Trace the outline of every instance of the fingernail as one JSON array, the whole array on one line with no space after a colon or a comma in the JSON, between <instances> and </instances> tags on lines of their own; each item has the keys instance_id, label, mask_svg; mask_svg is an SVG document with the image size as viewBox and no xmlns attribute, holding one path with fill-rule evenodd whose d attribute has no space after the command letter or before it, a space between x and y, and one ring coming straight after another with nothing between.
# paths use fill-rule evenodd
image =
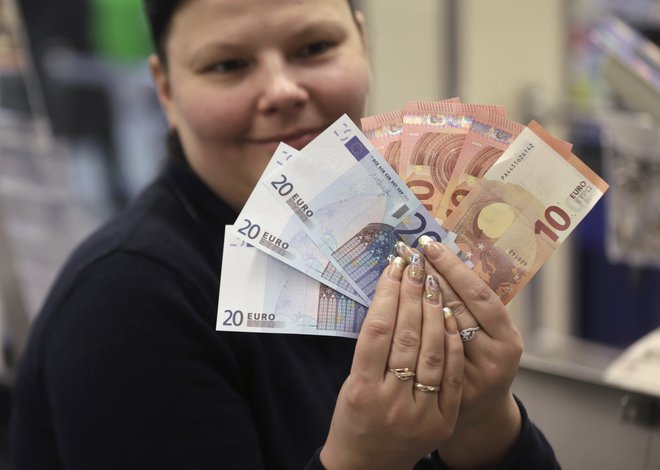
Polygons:
<instances>
[{"instance_id":1,"label":"fingernail","mask_svg":"<svg viewBox=\"0 0 660 470\"><path fill-rule=\"evenodd\" d=\"M443 311L445 314L445 329L448 334L453 335L458 335L458 327L456 319L450 308L450 314L448 315L444 307Z\"/></svg>"},{"instance_id":2,"label":"fingernail","mask_svg":"<svg viewBox=\"0 0 660 470\"><path fill-rule=\"evenodd\" d=\"M421 281L424 276L424 259L420 253L413 253L411 256L410 267L408 272L409 274L409 278L414 281Z\"/></svg>"},{"instance_id":3,"label":"fingernail","mask_svg":"<svg viewBox=\"0 0 660 470\"><path fill-rule=\"evenodd\" d=\"M394 254L390 254L389 256L388 254L387 261L388 265L389 265L393 262L396 257Z\"/></svg>"},{"instance_id":4,"label":"fingernail","mask_svg":"<svg viewBox=\"0 0 660 470\"><path fill-rule=\"evenodd\" d=\"M437 303L439 301L440 293L440 287L438 278L434 275L430 274L425 277L425 285L424 296L426 300L433 303Z\"/></svg>"},{"instance_id":5,"label":"fingernail","mask_svg":"<svg viewBox=\"0 0 660 470\"><path fill-rule=\"evenodd\" d=\"M414 253L413 249L408 246L408 245L401 241L397 241L394 247L397 254L401 257L409 264L412 260L412 256Z\"/></svg>"},{"instance_id":6,"label":"fingernail","mask_svg":"<svg viewBox=\"0 0 660 470\"><path fill-rule=\"evenodd\" d=\"M423 250L425 249L428 244L434 241L434 239L427 235L422 235L422 236L418 238L418 246Z\"/></svg>"},{"instance_id":7,"label":"fingernail","mask_svg":"<svg viewBox=\"0 0 660 470\"><path fill-rule=\"evenodd\" d=\"M424 249L424 252L426 256L433 260L440 260L444 255L446 251L446 247L440 242L433 241L433 242L427 244Z\"/></svg>"},{"instance_id":8,"label":"fingernail","mask_svg":"<svg viewBox=\"0 0 660 470\"><path fill-rule=\"evenodd\" d=\"M396 257L392 262L388 268L388 275L391 279L400 280L402 276L403 271L406 265L405 261L400 257Z\"/></svg>"},{"instance_id":9,"label":"fingernail","mask_svg":"<svg viewBox=\"0 0 660 470\"><path fill-rule=\"evenodd\" d=\"M454 316L453 310L449 307L443 307L443 312L445 319L447 319L453 316Z\"/></svg>"}]
</instances>

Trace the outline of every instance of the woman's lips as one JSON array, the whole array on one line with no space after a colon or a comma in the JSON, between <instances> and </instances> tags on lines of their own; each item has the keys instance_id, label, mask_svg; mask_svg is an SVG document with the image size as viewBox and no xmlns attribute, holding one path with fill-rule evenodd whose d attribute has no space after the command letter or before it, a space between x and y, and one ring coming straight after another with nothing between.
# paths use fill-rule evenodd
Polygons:
<instances>
[{"instance_id":1,"label":"woman's lips","mask_svg":"<svg viewBox=\"0 0 660 470\"><path fill-rule=\"evenodd\" d=\"M299 131L274 136L263 139L255 139L254 141L259 144L263 144L270 147L276 148L279 143L283 142L292 147L298 150L302 149L306 145L319 135L322 129L307 129Z\"/></svg>"}]
</instances>

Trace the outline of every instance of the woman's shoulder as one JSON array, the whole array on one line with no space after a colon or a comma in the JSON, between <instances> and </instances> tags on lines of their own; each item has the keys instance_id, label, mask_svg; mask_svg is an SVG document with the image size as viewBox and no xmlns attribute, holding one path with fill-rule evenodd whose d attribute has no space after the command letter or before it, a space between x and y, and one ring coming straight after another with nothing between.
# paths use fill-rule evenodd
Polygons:
<instances>
[{"instance_id":1,"label":"woman's shoulder","mask_svg":"<svg viewBox=\"0 0 660 470\"><path fill-rule=\"evenodd\" d=\"M92 234L76 249L60 272L31 328L30 336L22 356L16 379L16 389L21 398L16 404L32 419L48 422L52 413L51 402L72 410L75 404L94 406L91 401L102 391L115 397L125 396L126 403L144 398L139 394L152 389L159 391L176 379L178 383L199 380L195 375L203 367L191 368L187 364L211 364L223 357L227 375L236 374L232 367L233 349L227 340L216 335L215 324L218 278L214 260L205 260L205 249L198 246L203 236L189 234L178 225L182 209L178 208L165 187L158 185L151 188L126 209Z\"/></svg>"},{"instance_id":2,"label":"woman's shoulder","mask_svg":"<svg viewBox=\"0 0 660 470\"><path fill-rule=\"evenodd\" d=\"M137 308L143 303L155 307L168 296L178 292L182 297L181 301L191 302L196 309L207 311L216 299L221 253L216 249L208 232L209 227L191 218L185 205L181 203L166 182L161 179L148 188L133 202L86 238L73 252L58 274L39 316L53 316L54 312L78 303L77 311L84 307L84 303L98 311L103 311L105 306L129 295L135 296L131 304L124 305L125 311Z\"/></svg>"}]
</instances>

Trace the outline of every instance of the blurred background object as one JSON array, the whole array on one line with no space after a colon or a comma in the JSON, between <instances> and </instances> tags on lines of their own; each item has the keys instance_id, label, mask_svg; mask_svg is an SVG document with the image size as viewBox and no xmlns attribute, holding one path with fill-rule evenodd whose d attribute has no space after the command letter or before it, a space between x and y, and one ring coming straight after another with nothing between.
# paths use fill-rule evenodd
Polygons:
<instances>
[{"instance_id":1,"label":"blurred background object","mask_svg":"<svg viewBox=\"0 0 660 470\"><path fill-rule=\"evenodd\" d=\"M37 0L0 0L0 470L10 468L8 445L10 390L16 363L26 339L30 323L36 314L55 275L70 252L81 239L124 204L152 177L162 156L165 122L156 100L146 64L150 46L139 0L64 0L56 2Z\"/></svg>"},{"instance_id":2,"label":"blurred background object","mask_svg":"<svg viewBox=\"0 0 660 470\"><path fill-rule=\"evenodd\" d=\"M603 144L604 174L611 186L611 192L607 203L606 253L609 260L614 263L622 263L638 268L660 268L660 134L656 121L646 113L617 112L610 111L601 118L603 129ZM660 102L657 111L660 113Z\"/></svg>"}]
</instances>

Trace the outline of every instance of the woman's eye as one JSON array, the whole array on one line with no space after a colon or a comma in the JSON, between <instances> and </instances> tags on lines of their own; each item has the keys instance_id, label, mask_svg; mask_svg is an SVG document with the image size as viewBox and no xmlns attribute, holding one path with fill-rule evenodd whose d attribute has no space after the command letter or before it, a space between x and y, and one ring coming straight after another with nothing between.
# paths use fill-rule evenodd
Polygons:
<instances>
[{"instance_id":1,"label":"woman's eye","mask_svg":"<svg viewBox=\"0 0 660 470\"><path fill-rule=\"evenodd\" d=\"M331 48L333 44L327 41L318 41L320 42L315 42L307 45L302 48L299 53L299 57L308 57L322 54Z\"/></svg>"},{"instance_id":2,"label":"woman's eye","mask_svg":"<svg viewBox=\"0 0 660 470\"><path fill-rule=\"evenodd\" d=\"M219 73L228 73L237 72L242 70L248 66L247 61L239 59L232 59L228 60L224 60L216 63L209 68L212 72Z\"/></svg>"}]
</instances>

